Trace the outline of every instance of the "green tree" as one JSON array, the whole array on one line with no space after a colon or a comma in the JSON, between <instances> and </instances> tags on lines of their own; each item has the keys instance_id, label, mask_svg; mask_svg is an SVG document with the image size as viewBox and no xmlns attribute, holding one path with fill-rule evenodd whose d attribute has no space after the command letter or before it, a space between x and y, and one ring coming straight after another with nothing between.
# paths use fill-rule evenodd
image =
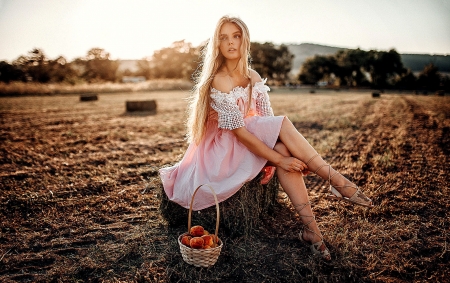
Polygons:
<instances>
[{"instance_id":1,"label":"green tree","mask_svg":"<svg viewBox=\"0 0 450 283\"><path fill-rule=\"evenodd\" d=\"M27 55L23 56L19 56L16 60L13 61L13 66L22 71L25 77L25 81L31 81L35 82L46 83L50 81L50 76L48 70L48 58L41 49L35 48L33 50L29 51Z\"/></svg>"},{"instance_id":2,"label":"green tree","mask_svg":"<svg viewBox=\"0 0 450 283\"><path fill-rule=\"evenodd\" d=\"M139 66L140 72L147 75L150 78L179 78L190 79L197 67L200 61L199 56L200 55L199 48L194 48L191 43L190 43L183 40L175 42L169 47L155 51L150 62L141 62Z\"/></svg>"},{"instance_id":3,"label":"green tree","mask_svg":"<svg viewBox=\"0 0 450 283\"><path fill-rule=\"evenodd\" d=\"M272 43L267 42L262 44L261 43L251 42L251 64L254 69L263 77L272 79L280 83L285 83L288 79L288 74L292 67L292 61L294 56L291 54L286 45L282 45L276 46Z\"/></svg>"},{"instance_id":4,"label":"green tree","mask_svg":"<svg viewBox=\"0 0 450 283\"><path fill-rule=\"evenodd\" d=\"M143 76L148 80L152 78L152 63L151 58L147 57L137 61L137 66L138 70L135 73L135 75L139 76Z\"/></svg>"},{"instance_id":5,"label":"green tree","mask_svg":"<svg viewBox=\"0 0 450 283\"><path fill-rule=\"evenodd\" d=\"M74 69L79 75L89 82L108 81L116 81L116 75L119 65L117 61L110 60L110 54L101 48L91 48L87 53L87 55L83 58L78 58L74 60L72 65Z\"/></svg>"},{"instance_id":6,"label":"green tree","mask_svg":"<svg viewBox=\"0 0 450 283\"><path fill-rule=\"evenodd\" d=\"M49 60L48 63L48 71L50 79L50 82L61 82L70 81L76 74L72 68L71 67L71 66L63 56L59 56L59 57L53 60Z\"/></svg>"},{"instance_id":7,"label":"green tree","mask_svg":"<svg viewBox=\"0 0 450 283\"><path fill-rule=\"evenodd\" d=\"M346 50L342 50L338 51L335 55L336 64L335 68L331 70L334 74L339 80L339 84L341 85L354 87L368 85L368 81L365 74L366 74L365 69L367 66L367 52L359 49L350 49Z\"/></svg>"},{"instance_id":8,"label":"green tree","mask_svg":"<svg viewBox=\"0 0 450 283\"><path fill-rule=\"evenodd\" d=\"M419 88L431 90L436 90L440 87L441 81L441 75L438 71L438 69L434 64L430 63L429 65L425 66L423 70L419 75L417 82Z\"/></svg>"},{"instance_id":9,"label":"green tree","mask_svg":"<svg viewBox=\"0 0 450 283\"><path fill-rule=\"evenodd\" d=\"M404 73L396 80L395 85L396 88L401 89L411 90L416 89L417 83L417 79L415 75L409 69Z\"/></svg>"},{"instance_id":10,"label":"green tree","mask_svg":"<svg viewBox=\"0 0 450 283\"><path fill-rule=\"evenodd\" d=\"M23 71L15 66L8 63L9 62L4 61L0 61L0 81L8 83L12 81L19 81L24 79L25 77Z\"/></svg>"},{"instance_id":11,"label":"green tree","mask_svg":"<svg viewBox=\"0 0 450 283\"><path fill-rule=\"evenodd\" d=\"M358 49L340 50L336 54L329 56L315 56L306 60L300 71L299 79L302 83L309 84L314 84L321 80L326 80L330 81L335 77L337 81L336 84L343 86L357 87L370 85L381 88L392 86L399 81L406 71L402 64L400 55L394 50L386 51L376 51L372 50L368 52Z\"/></svg>"},{"instance_id":12,"label":"green tree","mask_svg":"<svg viewBox=\"0 0 450 283\"><path fill-rule=\"evenodd\" d=\"M450 76L448 75L443 75L441 78L441 87L443 88L440 88L446 92L450 92Z\"/></svg>"},{"instance_id":13,"label":"green tree","mask_svg":"<svg viewBox=\"0 0 450 283\"><path fill-rule=\"evenodd\" d=\"M396 79L406 72L406 70L403 66L400 55L396 52L395 48L388 51L389 52L371 50L368 54L368 59L366 67L367 72L370 74L371 80L373 86L382 88L392 86L395 82Z\"/></svg>"},{"instance_id":14,"label":"green tree","mask_svg":"<svg viewBox=\"0 0 450 283\"><path fill-rule=\"evenodd\" d=\"M298 79L304 84L315 84L322 80L328 80L332 78L334 73L336 73L337 65L336 58L333 56L328 56L316 55L316 56L306 59L301 68L300 73Z\"/></svg>"}]
</instances>

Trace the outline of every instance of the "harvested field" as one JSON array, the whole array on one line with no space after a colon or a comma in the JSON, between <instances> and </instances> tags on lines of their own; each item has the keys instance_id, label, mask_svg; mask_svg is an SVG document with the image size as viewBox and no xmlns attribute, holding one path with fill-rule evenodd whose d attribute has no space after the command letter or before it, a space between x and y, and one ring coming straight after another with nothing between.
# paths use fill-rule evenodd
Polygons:
<instances>
[{"instance_id":1,"label":"harvested field","mask_svg":"<svg viewBox=\"0 0 450 283\"><path fill-rule=\"evenodd\" d=\"M450 137L450 97L382 93L381 98L372 98L370 92L316 91L313 95L301 90L277 90L271 93L272 106L276 115L287 115L310 142L334 167L356 182L377 205L372 210L325 200L326 184L315 176L306 177L314 210L334 260L327 263L311 256L309 249L298 240L299 220L281 190L277 208L251 236L228 237L218 232L225 245L216 265L209 268L196 268L183 262L176 239L186 229L185 225L169 226L158 211L161 186L157 173L158 167L178 161L186 148L184 140L184 123L187 91L100 94L98 101L80 102L78 95L0 98L0 282L449 282L450 265L448 212L450 208L449 175ZM157 113L126 113L125 100L157 100Z\"/></svg>"}]
</instances>

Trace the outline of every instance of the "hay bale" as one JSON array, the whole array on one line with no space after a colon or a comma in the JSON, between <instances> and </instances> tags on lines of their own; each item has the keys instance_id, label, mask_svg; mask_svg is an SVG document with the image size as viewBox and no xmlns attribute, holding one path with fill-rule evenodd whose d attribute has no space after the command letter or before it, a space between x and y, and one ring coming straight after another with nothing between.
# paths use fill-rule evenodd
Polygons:
<instances>
[{"instance_id":1,"label":"hay bale","mask_svg":"<svg viewBox=\"0 0 450 283\"><path fill-rule=\"evenodd\" d=\"M85 94L81 94L80 97L80 101L94 101L98 100L98 95L95 93L89 93Z\"/></svg>"},{"instance_id":2,"label":"hay bale","mask_svg":"<svg viewBox=\"0 0 450 283\"><path fill-rule=\"evenodd\" d=\"M155 100L144 100L142 101L126 101L126 108L127 112L132 112L136 111L145 112L155 112L157 107L156 102Z\"/></svg>"},{"instance_id":3,"label":"hay bale","mask_svg":"<svg viewBox=\"0 0 450 283\"><path fill-rule=\"evenodd\" d=\"M260 185L262 174L260 175L244 185L237 193L225 201L219 203L220 211L220 220L219 233L228 237L236 237L244 235L250 235L262 225L262 218L273 213L277 200L279 188L279 181L275 175L267 185ZM176 226L187 225L188 215L188 210L169 200L161 185L158 195L160 201L160 205L159 209L162 215L168 222L172 226ZM192 225L201 225L208 229L214 229L216 221L216 208L213 206L197 212L193 212L192 219Z\"/></svg>"},{"instance_id":4,"label":"hay bale","mask_svg":"<svg viewBox=\"0 0 450 283\"><path fill-rule=\"evenodd\" d=\"M437 92L436 90L436 95L441 96L445 96L445 91L443 90L438 90Z\"/></svg>"},{"instance_id":5,"label":"hay bale","mask_svg":"<svg viewBox=\"0 0 450 283\"><path fill-rule=\"evenodd\" d=\"M373 98L379 98L380 96L380 92L373 92L372 95Z\"/></svg>"},{"instance_id":6,"label":"hay bale","mask_svg":"<svg viewBox=\"0 0 450 283\"><path fill-rule=\"evenodd\" d=\"M315 92L315 90L310 90L309 93L314 94Z\"/></svg>"}]
</instances>

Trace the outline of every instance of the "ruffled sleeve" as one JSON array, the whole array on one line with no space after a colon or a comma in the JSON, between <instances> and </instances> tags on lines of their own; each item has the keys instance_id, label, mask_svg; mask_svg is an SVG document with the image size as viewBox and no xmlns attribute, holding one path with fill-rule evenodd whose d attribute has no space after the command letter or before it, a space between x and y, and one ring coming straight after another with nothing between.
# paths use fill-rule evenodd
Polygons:
<instances>
[{"instance_id":1,"label":"ruffled sleeve","mask_svg":"<svg viewBox=\"0 0 450 283\"><path fill-rule=\"evenodd\" d=\"M231 130L246 126L245 125L243 116L239 109L234 96L225 94L215 91L213 91L211 95L212 101L211 106L218 114L218 127L221 128Z\"/></svg>"},{"instance_id":2,"label":"ruffled sleeve","mask_svg":"<svg viewBox=\"0 0 450 283\"><path fill-rule=\"evenodd\" d=\"M271 106L269 98L268 91L270 91L270 89L266 84L265 86L266 80L265 78L264 80L260 82L256 82L253 88L253 94L255 98L256 102L256 111L259 116L274 116Z\"/></svg>"}]
</instances>

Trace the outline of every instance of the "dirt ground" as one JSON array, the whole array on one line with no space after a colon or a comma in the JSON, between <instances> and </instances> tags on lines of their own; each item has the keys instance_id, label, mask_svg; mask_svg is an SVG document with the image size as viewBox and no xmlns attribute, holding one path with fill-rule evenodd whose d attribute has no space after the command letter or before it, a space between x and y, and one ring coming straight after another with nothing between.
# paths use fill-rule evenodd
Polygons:
<instances>
[{"instance_id":1,"label":"dirt ground","mask_svg":"<svg viewBox=\"0 0 450 283\"><path fill-rule=\"evenodd\" d=\"M333 257L329 264L312 256L308 248L296 238L301 224L281 190L279 207L251 237L230 237L219 235L224 241L224 248L215 266L208 268L196 268L183 262L176 239L187 227L170 227L158 212L160 187L157 168L179 160L187 146L184 140L184 123L187 91L178 91L102 94L98 101L80 102L77 95L6 98L0 98L0 282L450 282L449 217L450 97L382 93L381 98L372 98L369 92L321 91L311 94L305 91L275 90L270 95L275 115L287 115L299 130L327 161L353 181L374 201L376 208L370 209L330 201L322 197L327 193L326 183L315 176L305 177L318 222ZM125 100L156 99L158 108L156 114L134 114L125 112Z\"/></svg>"}]
</instances>

